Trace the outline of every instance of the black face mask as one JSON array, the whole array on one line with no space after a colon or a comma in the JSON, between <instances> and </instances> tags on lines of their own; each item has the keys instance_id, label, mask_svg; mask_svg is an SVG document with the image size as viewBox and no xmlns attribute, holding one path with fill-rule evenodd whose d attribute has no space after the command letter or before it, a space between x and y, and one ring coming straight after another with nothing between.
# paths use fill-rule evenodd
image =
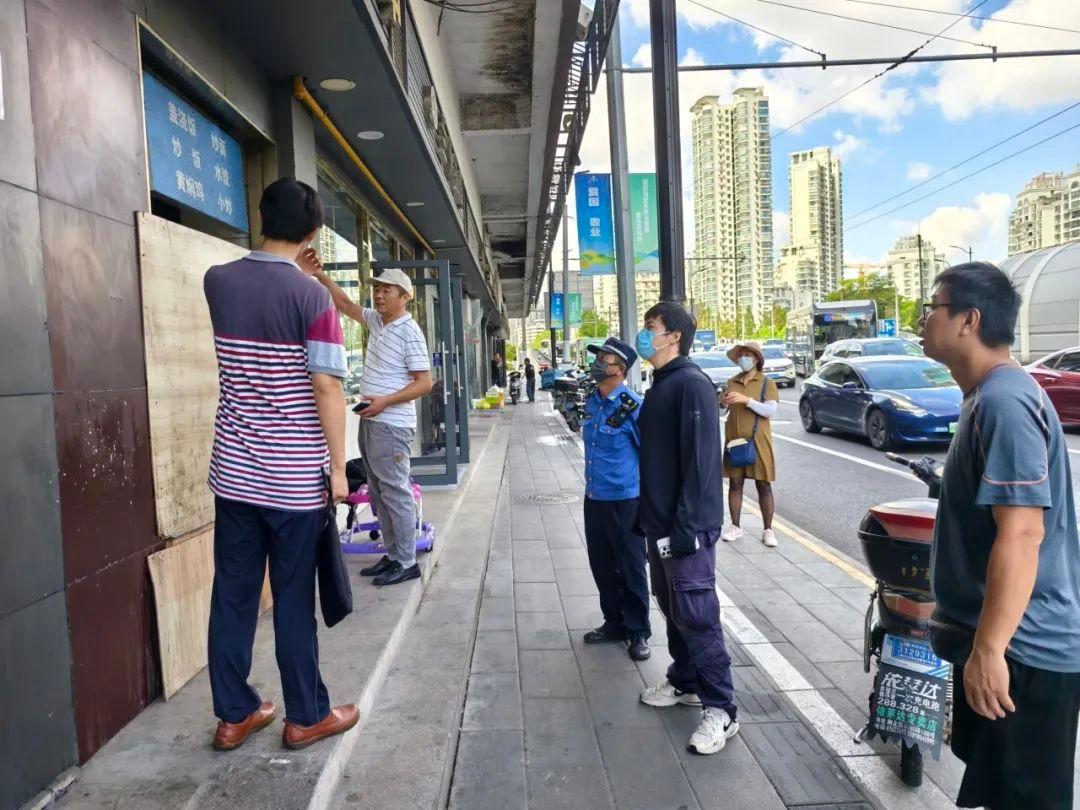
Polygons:
<instances>
[{"instance_id":1,"label":"black face mask","mask_svg":"<svg viewBox=\"0 0 1080 810\"><path fill-rule=\"evenodd\" d=\"M610 376L607 364L598 359L590 366L590 375L595 382L600 383L607 379Z\"/></svg>"}]
</instances>

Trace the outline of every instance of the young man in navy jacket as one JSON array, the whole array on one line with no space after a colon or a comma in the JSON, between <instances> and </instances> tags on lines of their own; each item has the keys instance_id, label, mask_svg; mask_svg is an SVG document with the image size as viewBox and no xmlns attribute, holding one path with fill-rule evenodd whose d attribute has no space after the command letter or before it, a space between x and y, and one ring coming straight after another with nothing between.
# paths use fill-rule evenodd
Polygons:
<instances>
[{"instance_id":1,"label":"young man in navy jacket","mask_svg":"<svg viewBox=\"0 0 1080 810\"><path fill-rule=\"evenodd\" d=\"M687 358L697 329L693 317L677 303L661 302L646 312L644 329L637 335L636 350L654 368L653 383L646 395L639 420L641 492L637 526L646 537L653 591L666 620L669 651L673 660L665 681L642 692L641 701L651 706L666 707L682 704L702 707L702 720L688 741L688 749L699 754L717 754L738 731L730 659L725 646L715 585L715 546L723 524L722 452L716 391L708 377Z\"/></svg>"}]
</instances>

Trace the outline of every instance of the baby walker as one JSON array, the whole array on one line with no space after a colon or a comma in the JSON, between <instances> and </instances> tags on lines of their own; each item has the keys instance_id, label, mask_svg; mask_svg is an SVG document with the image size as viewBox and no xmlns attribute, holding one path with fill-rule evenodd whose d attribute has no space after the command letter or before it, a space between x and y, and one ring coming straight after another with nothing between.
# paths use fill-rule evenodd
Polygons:
<instances>
[{"instance_id":1,"label":"baby walker","mask_svg":"<svg viewBox=\"0 0 1080 810\"><path fill-rule=\"evenodd\" d=\"M385 553L385 547L381 540L381 529L375 506L371 499L361 459L352 459L347 464L346 471L349 487L349 494L344 502L349 508L345 528L339 533L343 553L369 555ZM422 491L418 483L410 478L411 488L416 509L417 521L416 553L431 552L435 540L435 527L423 521ZM367 522L357 522L357 508L369 503L374 520Z\"/></svg>"}]
</instances>

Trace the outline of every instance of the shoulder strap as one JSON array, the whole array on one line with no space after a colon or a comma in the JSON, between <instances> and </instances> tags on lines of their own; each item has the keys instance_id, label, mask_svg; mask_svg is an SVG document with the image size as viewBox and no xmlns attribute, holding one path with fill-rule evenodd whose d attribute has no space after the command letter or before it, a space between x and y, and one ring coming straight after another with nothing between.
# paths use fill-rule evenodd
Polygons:
<instances>
[{"instance_id":1,"label":"shoulder strap","mask_svg":"<svg viewBox=\"0 0 1080 810\"><path fill-rule=\"evenodd\" d=\"M761 401L764 402L766 394L768 379L767 375L766 375L762 386ZM758 428L759 415L755 411L755 415L751 437L755 435Z\"/></svg>"}]
</instances>

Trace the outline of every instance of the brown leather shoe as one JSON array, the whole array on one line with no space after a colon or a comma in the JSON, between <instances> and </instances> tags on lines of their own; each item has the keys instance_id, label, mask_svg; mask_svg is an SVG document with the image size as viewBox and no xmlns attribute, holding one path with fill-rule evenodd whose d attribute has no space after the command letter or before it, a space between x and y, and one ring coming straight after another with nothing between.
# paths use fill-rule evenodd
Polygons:
<instances>
[{"instance_id":1,"label":"brown leather shoe","mask_svg":"<svg viewBox=\"0 0 1080 810\"><path fill-rule=\"evenodd\" d=\"M359 719L359 709L354 703L333 708L327 716L317 724L305 727L286 721L282 737L283 746L292 749L300 749L331 736L345 732L354 727Z\"/></svg>"},{"instance_id":2,"label":"brown leather shoe","mask_svg":"<svg viewBox=\"0 0 1080 810\"><path fill-rule=\"evenodd\" d=\"M260 707L239 723L219 722L215 735L213 744L214 748L220 751L231 751L241 746L252 733L269 725L276 715L276 708L272 702L263 702Z\"/></svg>"}]
</instances>

